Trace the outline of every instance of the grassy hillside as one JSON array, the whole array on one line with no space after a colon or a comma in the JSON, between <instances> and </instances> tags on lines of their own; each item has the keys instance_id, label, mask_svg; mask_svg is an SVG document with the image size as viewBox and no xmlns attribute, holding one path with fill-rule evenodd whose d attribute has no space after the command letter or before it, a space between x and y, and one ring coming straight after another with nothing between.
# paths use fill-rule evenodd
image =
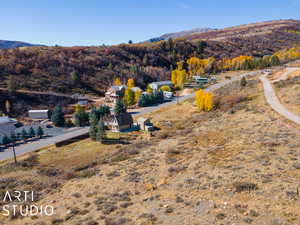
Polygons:
<instances>
[{"instance_id":1,"label":"grassy hillside","mask_svg":"<svg viewBox=\"0 0 300 225\"><path fill-rule=\"evenodd\" d=\"M169 106L149 115L156 126L162 129L150 136L142 133L125 134L130 142L130 145L105 145L87 140L59 148L54 147L35 153L24 161L16 168L12 165L0 165L1 182L0 191L17 189L36 190L40 196L37 205L50 204L55 207L55 216L49 217L1 218L0 224L80 224L111 225L115 224L138 225L152 225L241 224L300 224L298 197L297 190L300 173L298 160L300 156L298 149L300 145L298 128L278 115L266 104L260 82L256 76L244 89L242 95L239 81L219 90L215 94L220 99L219 109L209 112L199 112L191 101Z\"/></svg>"},{"instance_id":2,"label":"grassy hillside","mask_svg":"<svg viewBox=\"0 0 300 225\"><path fill-rule=\"evenodd\" d=\"M177 62L181 60L185 60L194 55L202 58L215 57L216 59L236 57L242 55L250 55L256 57L261 57L265 55L269 55L281 49L292 47L296 45L300 45L300 21L286 20L281 20L240 26L188 36L172 41L162 41L154 43L128 44L113 46L78 47L29 47L0 51L0 86L5 88L8 75L12 75L19 87L24 89L61 92L64 93L87 92L101 95L106 87L110 84L115 77L120 77L122 81L130 77L135 78L137 85L144 86L149 82L155 80L162 80L170 77L170 68L175 68Z\"/></svg>"}]
</instances>

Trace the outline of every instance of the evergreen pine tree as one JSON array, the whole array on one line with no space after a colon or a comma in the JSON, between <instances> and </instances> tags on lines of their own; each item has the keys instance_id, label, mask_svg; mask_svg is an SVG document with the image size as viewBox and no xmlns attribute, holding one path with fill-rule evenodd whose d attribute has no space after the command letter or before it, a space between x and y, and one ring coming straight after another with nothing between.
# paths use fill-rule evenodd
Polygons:
<instances>
[{"instance_id":1,"label":"evergreen pine tree","mask_svg":"<svg viewBox=\"0 0 300 225\"><path fill-rule=\"evenodd\" d=\"M106 105L101 105L97 111L98 111L98 120L101 116L102 117L106 115L110 114L110 107Z\"/></svg>"},{"instance_id":2,"label":"evergreen pine tree","mask_svg":"<svg viewBox=\"0 0 300 225\"><path fill-rule=\"evenodd\" d=\"M10 138L11 142L15 142L17 139L17 138L14 132L12 132L10 136Z\"/></svg>"},{"instance_id":3,"label":"evergreen pine tree","mask_svg":"<svg viewBox=\"0 0 300 225\"><path fill-rule=\"evenodd\" d=\"M65 121L64 114L62 110L62 108L59 104L58 106L56 106L51 117L51 120L55 126L59 127L63 127L65 125Z\"/></svg>"},{"instance_id":4,"label":"evergreen pine tree","mask_svg":"<svg viewBox=\"0 0 300 225\"><path fill-rule=\"evenodd\" d=\"M27 131L23 128L21 132L21 137L23 141L26 141L28 139L28 135Z\"/></svg>"},{"instance_id":5,"label":"evergreen pine tree","mask_svg":"<svg viewBox=\"0 0 300 225\"><path fill-rule=\"evenodd\" d=\"M28 136L31 138L35 137L35 132L33 128L31 126L29 130Z\"/></svg>"},{"instance_id":6,"label":"evergreen pine tree","mask_svg":"<svg viewBox=\"0 0 300 225\"><path fill-rule=\"evenodd\" d=\"M99 121L98 125L97 126L97 131L96 140L102 142L105 138L106 135L104 121L103 123L102 117Z\"/></svg>"},{"instance_id":7,"label":"evergreen pine tree","mask_svg":"<svg viewBox=\"0 0 300 225\"><path fill-rule=\"evenodd\" d=\"M5 147L10 143L10 139L5 135L2 139L1 144L5 146Z\"/></svg>"},{"instance_id":8,"label":"evergreen pine tree","mask_svg":"<svg viewBox=\"0 0 300 225\"><path fill-rule=\"evenodd\" d=\"M44 132L42 128L42 127L39 126L36 131L36 135L40 138L42 138L43 134L44 136Z\"/></svg>"},{"instance_id":9,"label":"evergreen pine tree","mask_svg":"<svg viewBox=\"0 0 300 225\"><path fill-rule=\"evenodd\" d=\"M120 114L126 112L126 107L122 99L118 99L118 101L117 101L115 106L114 111L116 114Z\"/></svg>"},{"instance_id":10,"label":"evergreen pine tree","mask_svg":"<svg viewBox=\"0 0 300 225\"><path fill-rule=\"evenodd\" d=\"M97 115L94 108L94 110L93 110L92 108L92 112L91 110L89 117L90 126L89 133L90 137L92 140L96 140L97 138L97 126L99 119L98 120Z\"/></svg>"}]
</instances>

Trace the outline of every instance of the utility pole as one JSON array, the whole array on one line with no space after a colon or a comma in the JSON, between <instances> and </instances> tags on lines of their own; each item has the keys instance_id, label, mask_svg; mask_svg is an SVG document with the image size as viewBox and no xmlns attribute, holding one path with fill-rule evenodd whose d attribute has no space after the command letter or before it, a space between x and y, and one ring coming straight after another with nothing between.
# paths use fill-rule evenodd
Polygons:
<instances>
[{"instance_id":1,"label":"utility pole","mask_svg":"<svg viewBox=\"0 0 300 225\"><path fill-rule=\"evenodd\" d=\"M17 160L15 150L15 141L13 141L12 145L13 143L12 149L13 147L14 160L15 164L17 164Z\"/></svg>"},{"instance_id":2,"label":"utility pole","mask_svg":"<svg viewBox=\"0 0 300 225\"><path fill-rule=\"evenodd\" d=\"M13 132L11 135L12 148L14 157L14 161L16 165L17 163L17 161L15 149L15 145L16 139L17 139L15 134Z\"/></svg>"}]
</instances>

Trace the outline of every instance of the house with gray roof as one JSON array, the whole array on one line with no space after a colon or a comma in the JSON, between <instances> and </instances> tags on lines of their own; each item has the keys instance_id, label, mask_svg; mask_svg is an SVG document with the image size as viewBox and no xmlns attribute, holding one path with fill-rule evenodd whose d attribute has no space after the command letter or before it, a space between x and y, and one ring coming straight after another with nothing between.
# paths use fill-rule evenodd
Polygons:
<instances>
[{"instance_id":1,"label":"house with gray roof","mask_svg":"<svg viewBox=\"0 0 300 225\"><path fill-rule=\"evenodd\" d=\"M156 91L160 89L160 88L164 86L169 86L167 87L173 88L173 84L172 81L161 81L157 82L153 82L148 85L152 88L152 89Z\"/></svg>"},{"instance_id":2,"label":"house with gray roof","mask_svg":"<svg viewBox=\"0 0 300 225\"><path fill-rule=\"evenodd\" d=\"M124 112L126 113L114 114L113 114L105 116L103 120L105 125L106 126L111 130L114 132L118 132L126 130L131 129L133 125L133 119L130 113Z\"/></svg>"},{"instance_id":3,"label":"house with gray roof","mask_svg":"<svg viewBox=\"0 0 300 225\"><path fill-rule=\"evenodd\" d=\"M1 141L4 136L9 136L13 133L14 133L16 129L15 125L16 121L13 120L8 117L4 116L2 117L0 117L0 139Z\"/></svg>"}]
</instances>

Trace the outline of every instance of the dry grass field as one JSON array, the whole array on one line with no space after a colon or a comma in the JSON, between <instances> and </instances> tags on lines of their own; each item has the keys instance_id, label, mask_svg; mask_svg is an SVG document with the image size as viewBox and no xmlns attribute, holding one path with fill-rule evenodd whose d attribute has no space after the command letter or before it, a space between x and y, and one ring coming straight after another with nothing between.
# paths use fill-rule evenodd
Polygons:
<instances>
[{"instance_id":1,"label":"dry grass field","mask_svg":"<svg viewBox=\"0 0 300 225\"><path fill-rule=\"evenodd\" d=\"M25 225L61 224L80 225L119 225L123 224L150 225L202 225L223 224L296 225L300 224L300 197L296 189L300 186L300 140L299 127L276 114L266 103L262 91L262 87L257 78L253 78L245 88L241 89L238 82L215 92L218 109L210 112L199 112L192 101L166 107L148 115L160 130L148 135L140 131L130 136L130 144L104 145L86 140L61 148L44 150L32 155L17 168L2 165L0 188L24 188L31 183L33 189L40 191L40 199L36 204L41 205L50 204L55 207L55 216L50 217L12 218L1 218L0 224ZM15 183L15 187L9 185Z\"/></svg>"},{"instance_id":2,"label":"dry grass field","mask_svg":"<svg viewBox=\"0 0 300 225\"><path fill-rule=\"evenodd\" d=\"M277 82L273 85L275 86L277 95L283 105L291 111L295 113L296 114L300 115L300 70L299 70L289 74L289 78L286 80L282 80L278 82Z\"/></svg>"}]
</instances>

